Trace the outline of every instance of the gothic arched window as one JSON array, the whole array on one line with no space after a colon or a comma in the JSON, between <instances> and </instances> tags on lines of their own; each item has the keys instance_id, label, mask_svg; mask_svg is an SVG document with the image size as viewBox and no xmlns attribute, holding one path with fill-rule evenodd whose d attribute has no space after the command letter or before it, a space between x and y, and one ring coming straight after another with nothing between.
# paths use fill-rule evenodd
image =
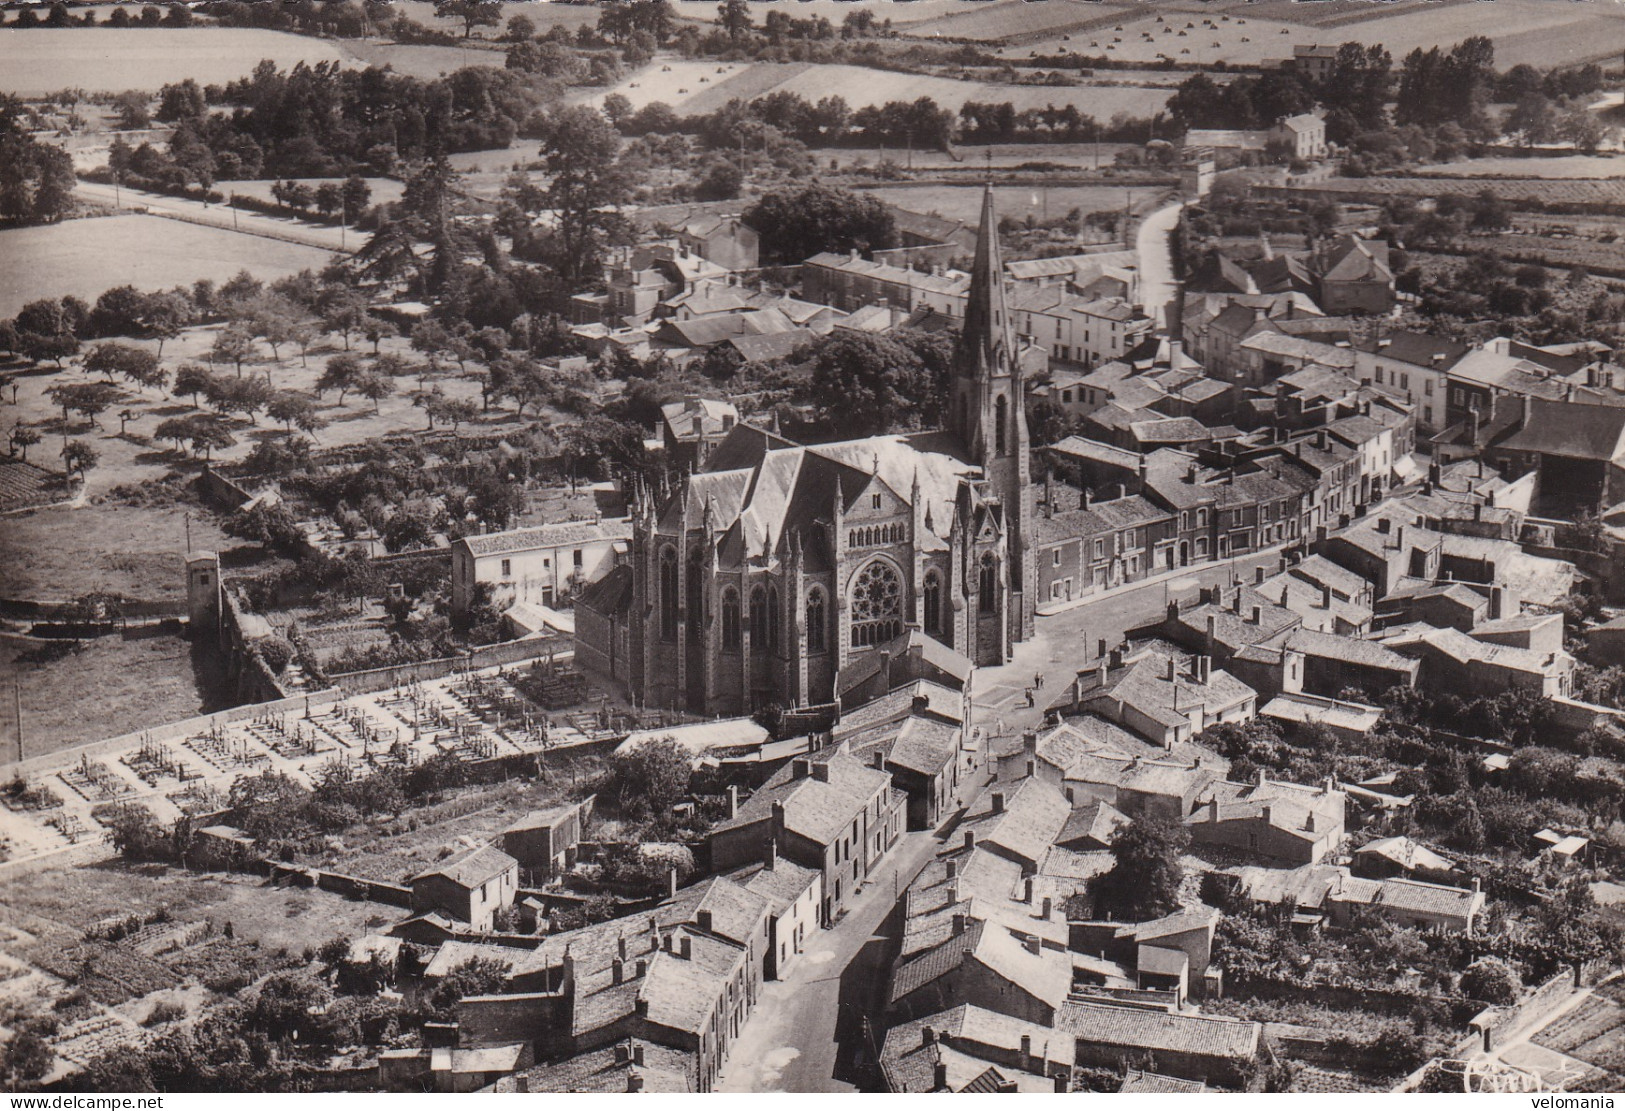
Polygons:
<instances>
[{"instance_id":1,"label":"gothic arched window","mask_svg":"<svg viewBox=\"0 0 1625 1111\"><path fill-rule=\"evenodd\" d=\"M1007 448L1008 400L1002 395L997 398L995 406L995 445L996 453L1000 455L1006 454Z\"/></svg>"},{"instance_id":2,"label":"gothic arched window","mask_svg":"<svg viewBox=\"0 0 1625 1111\"><path fill-rule=\"evenodd\" d=\"M749 623L753 652L764 652L769 644L767 596L762 587L758 586L752 590L750 597Z\"/></svg>"},{"instance_id":3,"label":"gothic arched window","mask_svg":"<svg viewBox=\"0 0 1625 1111\"><path fill-rule=\"evenodd\" d=\"M723 593L721 608L722 632L722 646L725 651L739 651L741 644L740 603L738 592L729 586Z\"/></svg>"},{"instance_id":4,"label":"gothic arched window","mask_svg":"<svg viewBox=\"0 0 1625 1111\"><path fill-rule=\"evenodd\" d=\"M997 607L998 583L998 564L992 553L986 553L981 558L979 572L979 610L984 613L996 612Z\"/></svg>"},{"instance_id":5,"label":"gothic arched window","mask_svg":"<svg viewBox=\"0 0 1625 1111\"><path fill-rule=\"evenodd\" d=\"M667 547L660 552L659 584L660 630L663 640L674 640L677 635L679 597L677 557L674 549Z\"/></svg>"},{"instance_id":6,"label":"gothic arched window","mask_svg":"<svg viewBox=\"0 0 1625 1111\"><path fill-rule=\"evenodd\" d=\"M808 591L806 606L807 648L809 652L825 652L827 645L827 622L825 597L822 589L815 587Z\"/></svg>"},{"instance_id":7,"label":"gothic arched window","mask_svg":"<svg viewBox=\"0 0 1625 1111\"><path fill-rule=\"evenodd\" d=\"M895 637L901 633L904 595L900 576L891 564L882 560L874 560L859 573L852 588L852 637L854 646L864 646L882 643Z\"/></svg>"},{"instance_id":8,"label":"gothic arched window","mask_svg":"<svg viewBox=\"0 0 1625 1111\"><path fill-rule=\"evenodd\" d=\"M926 573L923 589L923 624L926 632L933 634L939 633L942 627L941 600L942 579L938 572L933 570Z\"/></svg>"},{"instance_id":9,"label":"gothic arched window","mask_svg":"<svg viewBox=\"0 0 1625 1111\"><path fill-rule=\"evenodd\" d=\"M779 646L780 613L779 608L779 594L776 587L770 587L768 598L767 614L768 628L768 637L767 641L769 648L776 650Z\"/></svg>"}]
</instances>

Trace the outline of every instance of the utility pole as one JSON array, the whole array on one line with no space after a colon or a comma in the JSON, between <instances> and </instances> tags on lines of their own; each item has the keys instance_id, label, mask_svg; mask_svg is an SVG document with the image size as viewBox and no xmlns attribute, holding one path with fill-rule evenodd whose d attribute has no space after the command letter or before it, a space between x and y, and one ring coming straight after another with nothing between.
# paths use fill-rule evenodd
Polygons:
<instances>
[{"instance_id":1,"label":"utility pole","mask_svg":"<svg viewBox=\"0 0 1625 1111\"><path fill-rule=\"evenodd\" d=\"M22 710L20 691L20 676L14 676L14 708L17 737L17 758L20 765L24 759L24 740Z\"/></svg>"},{"instance_id":2,"label":"utility pole","mask_svg":"<svg viewBox=\"0 0 1625 1111\"><path fill-rule=\"evenodd\" d=\"M186 550L189 555L192 550L190 527L191 515L188 511L184 516L185 529L186 535Z\"/></svg>"}]
</instances>

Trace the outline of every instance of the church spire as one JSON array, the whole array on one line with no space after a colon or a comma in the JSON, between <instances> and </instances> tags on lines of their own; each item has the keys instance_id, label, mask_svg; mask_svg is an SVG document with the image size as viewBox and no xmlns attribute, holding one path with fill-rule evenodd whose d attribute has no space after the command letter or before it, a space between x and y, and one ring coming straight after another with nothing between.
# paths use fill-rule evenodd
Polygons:
<instances>
[{"instance_id":1,"label":"church spire","mask_svg":"<svg viewBox=\"0 0 1625 1111\"><path fill-rule=\"evenodd\" d=\"M998 233L998 223L992 186L989 182L984 189L983 205L961 339L961 343L968 365L984 373L998 373L1001 363L1014 358L1014 343L1006 301Z\"/></svg>"}]
</instances>

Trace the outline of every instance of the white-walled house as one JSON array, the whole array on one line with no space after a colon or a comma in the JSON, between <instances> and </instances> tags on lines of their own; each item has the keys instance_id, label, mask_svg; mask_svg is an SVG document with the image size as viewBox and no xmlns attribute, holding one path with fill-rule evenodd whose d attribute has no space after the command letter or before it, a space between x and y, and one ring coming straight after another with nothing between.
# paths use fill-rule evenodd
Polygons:
<instances>
[{"instance_id":1,"label":"white-walled house","mask_svg":"<svg viewBox=\"0 0 1625 1111\"><path fill-rule=\"evenodd\" d=\"M500 611L522 602L552 607L569 602L580 589L608 573L624 553L631 534L630 521L623 520L566 522L461 538L452 545L452 609L461 618L474 603L479 584L492 584L494 606Z\"/></svg>"}]
</instances>

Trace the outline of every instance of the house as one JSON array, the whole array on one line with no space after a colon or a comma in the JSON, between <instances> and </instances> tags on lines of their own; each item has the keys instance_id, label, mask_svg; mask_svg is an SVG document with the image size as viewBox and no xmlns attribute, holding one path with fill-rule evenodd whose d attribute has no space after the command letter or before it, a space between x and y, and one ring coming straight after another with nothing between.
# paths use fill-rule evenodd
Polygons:
<instances>
[{"instance_id":1,"label":"house","mask_svg":"<svg viewBox=\"0 0 1625 1111\"><path fill-rule=\"evenodd\" d=\"M1462 875L1453 863L1424 844L1406 836L1393 836L1373 840L1352 853L1352 871L1358 876L1369 879L1405 878L1439 884L1449 884Z\"/></svg>"},{"instance_id":2,"label":"house","mask_svg":"<svg viewBox=\"0 0 1625 1111\"><path fill-rule=\"evenodd\" d=\"M1525 397L1522 409L1522 419L1517 430L1494 446L1487 457L1506 474L1538 473L1535 513L1542 516L1570 518L1585 512L1597 513L1625 499L1625 408L1564 402Z\"/></svg>"},{"instance_id":3,"label":"house","mask_svg":"<svg viewBox=\"0 0 1625 1111\"><path fill-rule=\"evenodd\" d=\"M928 271L920 271L863 259L854 251L847 255L825 252L805 260L801 267L801 295L806 300L829 305L851 314L866 305L893 305L909 312L926 305L956 320L963 319L970 285L970 276L961 272L945 272L938 268Z\"/></svg>"},{"instance_id":4,"label":"house","mask_svg":"<svg viewBox=\"0 0 1625 1111\"><path fill-rule=\"evenodd\" d=\"M757 269L759 263L759 237L757 232L742 221L738 215L702 214L676 228L676 238L680 247L728 271L745 271Z\"/></svg>"},{"instance_id":5,"label":"house","mask_svg":"<svg viewBox=\"0 0 1625 1111\"><path fill-rule=\"evenodd\" d=\"M1318 585L1290 571L1284 571L1270 578L1262 578L1263 568L1258 568L1259 577L1254 587L1260 595L1277 599L1280 606L1297 614L1306 629L1346 636L1363 636L1371 630L1373 611L1368 601L1369 587L1360 593L1358 600L1341 598L1329 585Z\"/></svg>"},{"instance_id":6,"label":"house","mask_svg":"<svg viewBox=\"0 0 1625 1111\"><path fill-rule=\"evenodd\" d=\"M893 971L887 994L889 1013L902 1022L960 1004L968 1004L1041 1026L1052 1025L1066 1000L1071 986L1071 961L1065 952L1046 947L1036 935L1021 941L999 925L962 914L954 914L947 938L916 956L899 962Z\"/></svg>"},{"instance_id":7,"label":"house","mask_svg":"<svg viewBox=\"0 0 1625 1111\"><path fill-rule=\"evenodd\" d=\"M468 1094L486 1089L498 1081L530 1066L532 1062L531 1046L523 1041L510 1044L477 1048L435 1047L384 1050L379 1054L377 1079L380 1090L393 1092L430 1091L442 1094Z\"/></svg>"},{"instance_id":8,"label":"house","mask_svg":"<svg viewBox=\"0 0 1625 1111\"><path fill-rule=\"evenodd\" d=\"M1295 44L1293 57L1290 62L1291 67L1313 82L1325 81L1334 71L1339 48L1336 44Z\"/></svg>"},{"instance_id":9,"label":"house","mask_svg":"<svg viewBox=\"0 0 1625 1111\"><path fill-rule=\"evenodd\" d=\"M900 722L887 723L862 732L845 734L856 757L888 771L895 786L907 796L907 828L911 830L934 829L952 813L961 781L969 769L969 755L962 726L944 722L925 715L911 715Z\"/></svg>"},{"instance_id":10,"label":"house","mask_svg":"<svg viewBox=\"0 0 1625 1111\"><path fill-rule=\"evenodd\" d=\"M630 521L622 520L574 521L463 537L452 544L452 613L464 618L480 599L481 587L490 588L490 602L499 612L521 602L550 607L569 603L583 588L607 575L621 560L631 535Z\"/></svg>"},{"instance_id":11,"label":"house","mask_svg":"<svg viewBox=\"0 0 1625 1111\"><path fill-rule=\"evenodd\" d=\"M963 692L968 702L975 666L968 658L917 628L910 628L888 643L879 646L880 650L861 657L844 666L837 677L836 693L843 705L856 708L919 681L926 681L949 690Z\"/></svg>"},{"instance_id":12,"label":"house","mask_svg":"<svg viewBox=\"0 0 1625 1111\"><path fill-rule=\"evenodd\" d=\"M1081 671L1048 709L1051 714L1091 712L1167 749L1218 723L1248 721L1255 715L1257 696L1253 690L1223 670L1214 670L1211 655L1189 655L1169 645L1154 645L1126 655L1118 651Z\"/></svg>"},{"instance_id":13,"label":"house","mask_svg":"<svg viewBox=\"0 0 1625 1111\"><path fill-rule=\"evenodd\" d=\"M897 1024L887 1032L878 1063L888 1091L900 1093L937 1092L1065 1092L1069 1087L1073 1062L1072 1039L1046 1025L1025 1021L969 1003Z\"/></svg>"},{"instance_id":14,"label":"house","mask_svg":"<svg viewBox=\"0 0 1625 1111\"><path fill-rule=\"evenodd\" d=\"M1318 788L1272 780L1261 771L1256 784L1217 783L1211 796L1188 816L1187 823L1194 843L1225 846L1290 866L1314 864L1335 852L1345 833L1346 796L1329 780Z\"/></svg>"},{"instance_id":15,"label":"house","mask_svg":"<svg viewBox=\"0 0 1625 1111\"><path fill-rule=\"evenodd\" d=\"M1035 872L1067 823L1071 810L1070 804L1057 786L1036 777L1022 779L1012 785L994 783L969 808L958 829L969 834L968 843L1018 864L1028 874Z\"/></svg>"},{"instance_id":16,"label":"house","mask_svg":"<svg viewBox=\"0 0 1625 1111\"><path fill-rule=\"evenodd\" d=\"M497 912L511 905L518 890L519 862L496 847L488 845L462 850L410 879L413 911L440 911L469 924L475 932L491 932L494 928L494 917Z\"/></svg>"},{"instance_id":17,"label":"house","mask_svg":"<svg viewBox=\"0 0 1625 1111\"><path fill-rule=\"evenodd\" d=\"M585 826L592 816L596 795L579 801L541 810L532 810L503 830L502 849L518 863L522 871L530 876L532 883L543 882L574 866L577 846L582 838Z\"/></svg>"},{"instance_id":18,"label":"house","mask_svg":"<svg viewBox=\"0 0 1625 1111\"><path fill-rule=\"evenodd\" d=\"M1353 343L1356 377L1370 380L1376 385L1398 389L1415 403L1418 425L1429 433L1440 432L1458 419L1450 415L1448 391L1452 369L1473 350L1469 346L1448 338L1409 330L1398 330Z\"/></svg>"},{"instance_id":19,"label":"house","mask_svg":"<svg viewBox=\"0 0 1625 1111\"><path fill-rule=\"evenodd\" d=\"M1368 240L1353 236L1342 236L1317 246L1313 258L1313 270L1317 281L1316 298L1324 312L1330 315L1382 314L1391 310L1395 300L1395 284L1389 258L1389 244L1383 240Z\"/></svg>"},{"instance_id":20,"label":"house","mask_svg":"<svg viewBox=\"0 0 1625 1111\"><path fill-rule=\"evenodd\" d=\"M1300 737L1312 728L1326 731L1344 742L1358 742L1369 736L1380 722L1383 712L1378 706L1300 693L1276 695L1259 712L1260 717L1276 722L1288 738Z\"/></svg>"},{"instance_id":21,"label":"house","mask_svg":"<svg viewBox=\"0 0 1625 1111\"><path fill-rule=\"evenodd\" d=\"M621 1044L633 1052L638 1043L665 1047L657 1060L662 1069L682 1072L688 1089L708 1092L758 997L767 952L769 900L722 877L715 877L681 890L658 906L576 930L545 936L534 950L512 950L512 966L500 993L465 997L456 1005L460 1047L477 1048L500 1045L522 1038L534 1045L537 1060L568 1070L580 1068L582 1055ZM638 1069L614 1068L608 1060L601 1064L624 1079Z\"/></svg>"},{"instance_id":22,"label":"house","mask_svg":"<svg viewBox=\"0 0 1625 1111\"><path fill-rule=\"evenodd\" d=\"M1043 511L1037 521L1036 565L1039 597L1051 602L1064 601L1139 580L1172 567L1174 555L1173 514L1138 494L1098 503L1086 489L1079 498L1080 508L1055 512L1056 488L1049 484Z\"/></svg>"},{"instance_id":23,"label":"house","mask_svg":"<svg viewBox=\"0 0 1625 1111\"><path fill-rule=\"evenodd\" d=\"M1476 916L1484 909L1485 897L1476 882L1472 890L1405 879L1368 879L1351 875L1340 868L1331 887L1325 895L1324 906L1333 924L1346 927L1354 915L1361 912L1377 914L1398 926L1452 933L1471 934Z\"/></svg>"},{"instance_id":24,"label":"house","mask_svg":"<svg viewBox=\"0 0 1625 1111\"><path fill-rule=\"evenodd\" d=\"M1465 584L1451 580L1433 583L1422 580L1408 580L1403 582L1383 599L1378 608L1379 625L1385 626L1419 622L1442 628L1449 627L1468 633L1484 621L1490 606L1490 598Z\"/></svg>"},{"instance_id":25,"label":"house","mask_svg":"<svg viewBox=\"0 0 1625 1111\"><path fill-rule=\"evenodd\" d=\"M779 308L771 306L740 312L718 313L681 320L673 318L662 320L649 334L652 341L678 359L706 353L727 341L737 338L796 332L810 339L812 333L797 327Z\"/></svg>"},{"instance_id":26,"label":"house","mask_svg":"<svg viewBox=\"0 0 1625 1111\"><path fill-rule=\"evenodd\" d=\"M1246 1088L1260 1048L1261 1028L1258 1023L1222 1017L1084 1002L1068 1002L1062 1007L1054 1027L1074 1039L1074 1062L1077 1066L1120 1069L1130 1062L1154 1058L1159 1071L1178 1077L1236 1088Z\"/></svg>"},{"instance_id":27,"label":"house","mask_svg":"<svg viewBox=\"0 0 1625 1111\"><path fill-rule=\"evenodd\" d=\"M692 1055L651 1041L630 1038L588 1050L560 1060L533 1066L497 1080L493 1089L497 1094L572 1093L618 1094L623 1093L688 1093L693 1091L690 1075L694 1064Z\"/></svg>"},{"instance_id":28,"label":"house","mask_svg":"<svg viewBox=\"0 0 1625 1111\"><path fill-rule=\"evenodd\" d=\"M1433 690L1448 690L1463 698L1494 695L1510 689L1524 690L1546 697L1569 696L1576 660L1565 651L1539 651L1485 642L1451 627L1414 632L1408 630L1387 638L1385 643L1395 651L1421 660L1423 682Z\"/></svg>"},{"instance_id":29,"label":"house","mask_svg":"<svg viewBox=\"0 0 1625 1111\"><path fill-rule=\"evenodd\" d=\"M728 873L728 878L746 890L767 900L769 913L766 958L763 974L764 979L783 979L807 946L807 936L820 927L823 902L823 872L779 856L776 843L768 843L761 862Z\"/></svg>"},{"instance_id":30,"label":"house","mask_svg":"<svg viewBox=\"0 0 1625 1111\"><path fill-rule=\"evenodd\" d=\"M727 870L761 860L769 844L776 845L780 856L820 871L824 879L820 922L831 925L844 911L860 885L902 835L907 817L907 795L893 787L889 772L860 763L843 743L793 760L771 776L734 815L714 825L707 838L714 869Z\"/></svg>"}]
</instances>

